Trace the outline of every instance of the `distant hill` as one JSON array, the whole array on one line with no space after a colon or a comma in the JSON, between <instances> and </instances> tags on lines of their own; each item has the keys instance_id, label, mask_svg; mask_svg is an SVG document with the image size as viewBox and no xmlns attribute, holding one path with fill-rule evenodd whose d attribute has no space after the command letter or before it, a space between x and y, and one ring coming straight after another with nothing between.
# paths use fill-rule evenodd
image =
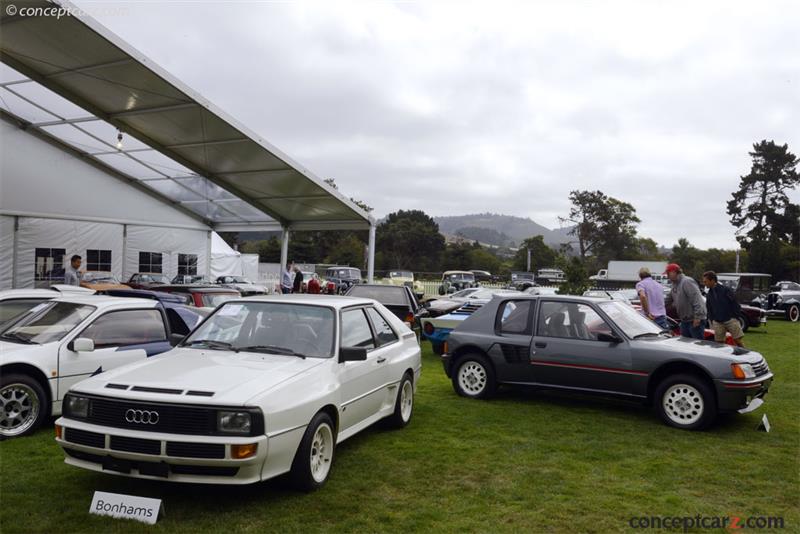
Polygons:
<instances>
[{"instance_id":1,"label":"distant hill","mask_svg":"<svg viewBox=\"0 0 800 534\"><path fill-rule=\"evenodd\" d=\"M489 213L454 216L434 217L442 233L447 234L459 235L485 243L501 246L510 245L503 240L510 239L516 246L526 239L538 235L542 235L546 243L552 246L574 241L574 237L567 233L570 228L556 229L549 229L528 218Z\"/></svg>"}]
</instances>

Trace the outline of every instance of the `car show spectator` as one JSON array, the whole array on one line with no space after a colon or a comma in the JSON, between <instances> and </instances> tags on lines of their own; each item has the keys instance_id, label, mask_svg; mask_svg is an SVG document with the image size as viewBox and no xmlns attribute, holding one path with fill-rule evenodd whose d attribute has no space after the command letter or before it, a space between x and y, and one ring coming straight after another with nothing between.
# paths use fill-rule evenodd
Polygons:
<instances>
[{"instance_id":1,"label":"car show spectator","mask_svg":"<svg viewBox=\"0 0 800 534\"><path fill-rule=\"evenodd\" d=\"M743 341L744 333L738 318L741 312L741 308L732 289L718 282L717 276L714 271L706 271L703 275L703 285L707 288L706 299L707 315L714 333L715 341L725 343L726 333L729 332L737 346L743 347Z\"/></svg>"},{"instance_id":2,"label":"car show spectator","mask_svg":"<svg viewBox=\"0 0 800 534\"><path fill-rule=\"evenodd\" d=\"M664 293L663 286L652 278L650 270L646 267L642 267L639 271L640 280L635 286L640 299L642 311L647 317L664 329L668 329L669 325L666 316L667 315L664 300Z\"/></svg>"},{"instance_id":3,"label":"car show spectator","mask_svg":"<svg viewBox=\"0 0 800 534\"><path fill-rule=\"evenodd\" d=\"M292 293L302 293L303 275L298 265L294 265L293 271L294 270L293 284Z\"/></svg>"},{"instance_id":4,"label":"car show spectator","mask_svg":"<svg viewBox=\"0 0 800 534\"><path fill-rule=\"evenodd\" d=\"M668 277L672 285L670 294L680 322L680 332L682 336L704 340L704 328L706 320L706 308L698 284L692 279L683 274L680 266L674 263L667 265L665 273Z\"/></svg>"},{"instance_id":5,"label":"car show spectator","mask_svg":"<svg viewBox=\"0 0 800 534\"><path fill-rule=\"evenodd\" d=\"M321 290L321 287L318 276L315 274L313 274L307 283L307 293L312 294L319 294Z\"/></svg>"},{"instance_id":6,"label":"car show spectator","mask_svg":"<svg viewBox=\"0 0 800 534\"><path fill-rule=\"evenodd\" d=\"M291 293L293 285L291 270L291 263L286 263L286 269L282 272L281 281L281 293L286 294Z\"/></svg>"},{"instance_id":7,"label":"car show spectator","mask_svg":"<svg viewBox=\"0 0 800 534\"><path fill-rule=\"evenodd\" d=\"M83 272L79 270L81 266L82 258L81 256L76 254L71 257L69 266L65 270L65 276L64 283L67 285L80 286L83 276Z\"/></svg>"}]
</instances>

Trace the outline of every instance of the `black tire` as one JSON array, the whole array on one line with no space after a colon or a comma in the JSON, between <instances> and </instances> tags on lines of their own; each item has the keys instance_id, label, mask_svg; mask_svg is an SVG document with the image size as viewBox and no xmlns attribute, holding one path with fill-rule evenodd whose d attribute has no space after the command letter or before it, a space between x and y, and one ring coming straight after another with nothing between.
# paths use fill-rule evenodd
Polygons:
<instances>
[{"instance_id":1,"label":"black tire","mask_svg":"<svg viewBox=\"0 0 800 534\"><path fill-rule=\"evenodd\" d=\"M786 313L786 319L791 322L796 322L800 321L800 305L796 304L792 304L787 308Z\"/></svg>"},{"instance_id":2,"label":"black tire","mask_svg":"<svg viewBox=\"0 0 800 534\"><path fill-rule=\"evenodd\" d=\"M738 317L738 319L741 329L743 332L747 332L749 328L749 323L747 319L744 315L742 315Z\"/></svg>"},{"instance_id":3,"label":"black tire","mask_svg":"<svg viewBox=\"0 0 800 534\"><path fill-rule=\"evenodd\" d=\"M292 487L300 491L307 492L315 491L324 485L330 473L330 469L334 459L336 435L334 423L326 412L319 412L313 418L306 430L294 458L289 476L289 481ZM315 449L315 437L319 429L326 426L330 431L332 442L329 449L330 457L326 462L328 466L324 478L318 479L312 470L312 452L317 453L322 452Z\"/></svg>"},{"instance_id":4,"label":"black tire","mask_svg":"<svg viewBox=\"0 0 800 534\"><path fill-rule=\"evenodd\" d=\"M390 428L401 429L408 425L413 414L414 390L413 381L411 373L406 372L399 383L395 407L393 414L386 419L386 423ZM404 410L404 405L407 399L410 404Z\"/></svg>"},{"instance_id":5,"label":"black tire","mask_svg":"<svg viewBox=\"0 0 800 534\"><path fill-rule=\"evenodd\" d=\"M47 396L38 381L26 374L11 373L0 376L0 430L0 438L5 439L28 435L36 431L47 417L49 413L49 404Z\"/></svg>"},{"instance_id":6,"label":"black tire","mask_svg":"<svg viewBox=\"0 0 800 534\"><path fill-rule=\"evenodd\" d=\"M715 396L710 384L705 380L693 374L678 374L666 377L657 386L653 400L655 410L664 423L673 427L686 430L701 430L709 426L717 418L717 408ZM672 407L669 411L665 405L667 401Z\"/></svg>"},{"instance_id":7,"label":"black tire","mask_svg":"<svg viewBox=\"0 0 800 534\"><path fill-rule=\"evenodd\" d=\"M458 359L453 369L452 382L454 389L459 395L470 398L481 399L487 399L495 394L497 387L496 376L493 367L487 358L483 354L470 353Z\"/></svg>"}]
</instances>

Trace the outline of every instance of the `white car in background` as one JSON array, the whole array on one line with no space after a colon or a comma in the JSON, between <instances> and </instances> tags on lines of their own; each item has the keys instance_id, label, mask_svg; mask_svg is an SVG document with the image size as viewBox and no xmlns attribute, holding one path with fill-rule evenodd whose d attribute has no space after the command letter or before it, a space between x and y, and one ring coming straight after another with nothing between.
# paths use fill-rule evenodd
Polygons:
<instances>
[{"instance_id":1,"label":"white car in background","mask_svg":"<svg viewBox=\"0 0 800 534\"><path fill-rule=\"evenodd\" d=\"M158 357L91 378L73 386L65 398L63 415L56 423L56 440L66 453L66 463L86 469L134 477L196 483L245 484L269 479L288 472L296 488L308 491L320 487L328 478L336 445L382 419L402 428L411 420L415 387L421 371L420 349L414 333L382 305L370 299L297 294L267 297L253 297L224 303L175 349Z\"/></svg>"},{"instance_id":2,"label":"white car in background","mask_svg":"<svg viewBox=\"0 0 800 534\"><path fill-rule=\"evenodd\" d=\"M266 287L255 284L244 277L240 276L221 276L216 279L216 283L224 287L237 290L243 296L263 295L267 293Z\"/></svg>"},{"instance_id":3,"label":"white car in background","mask_svg":"<svg viewBox=\"0 0 800 534\"><path fill-rule=\"evenodd\" d=\"M9 324L13 319L37 305L43 302L48 301L61 296L72 294L94 294L94 290L83 288L78 286L62 285L54 285L49 289L13 289L0 291L0 331Z\"/></svg>"},{"instance_id":4,"label":"white car in background","mask_svg":"<svg viewBox=\"0 0 800 534\"><path fill-rule=\"evenodd\" d=\"M64 393L76 383L95 374L163 352L170 350L168 320L163 307L157 300L122 298L89 295L85 296L64 296L39 303L17 318L0 333L0 437L7 438L28 434L36 430L49 415L60 415Z\"/></svg>"}]
</instances>

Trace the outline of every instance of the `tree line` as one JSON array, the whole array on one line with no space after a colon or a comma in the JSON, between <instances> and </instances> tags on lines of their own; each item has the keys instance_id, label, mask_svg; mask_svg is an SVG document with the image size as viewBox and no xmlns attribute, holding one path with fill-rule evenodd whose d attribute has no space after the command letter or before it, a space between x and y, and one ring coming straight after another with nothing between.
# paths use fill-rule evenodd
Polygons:
<instances>
[{"instance_id":1,"label":"tree line","mask_svg":"<svg viewBox=\"0 0 800 534\"><path fill-rule=\"evenodd\" d=\"M531 271L551 267L560 267L574 284L603 267L611 260L673 261L680 264L688 275L698 277L706 270L726 272L735 270L737 251L717 248L700 249L692 245L687 237L683 237L669 250L660 249L654 240L638 234L637 225L641 222L633 205L597 190L574 190L569 193L570 211L559 220L569 227L573 242L556 248L549 246L541 235L531 236L522 242L516 252L504 247L485 247L476 242L447 243L434 219L420 210L399 210L388 215L378 226L376 232L376 270L407 269L419 273L434 273L454 269L479 269L503 276L513 271L527 270L528 249L531 253ZM726 207L740 247L739 256L739 271L762 272L773 275L773 280L800 279L800 205L791 202L788 193L799 185L800 177L797 172L798 158L784 145L765 140L753 145L751 170L747 175L742 176ZM292 232L288 256L297 262L340 264L365 268L367 231ZM280 239L274 236L265 240L244 242L240 248L243 252L258 253L262 262L278 262L280 258ZM362 202L354 201L367 210L371 209Z\"/></svg>"}]
</instances>

